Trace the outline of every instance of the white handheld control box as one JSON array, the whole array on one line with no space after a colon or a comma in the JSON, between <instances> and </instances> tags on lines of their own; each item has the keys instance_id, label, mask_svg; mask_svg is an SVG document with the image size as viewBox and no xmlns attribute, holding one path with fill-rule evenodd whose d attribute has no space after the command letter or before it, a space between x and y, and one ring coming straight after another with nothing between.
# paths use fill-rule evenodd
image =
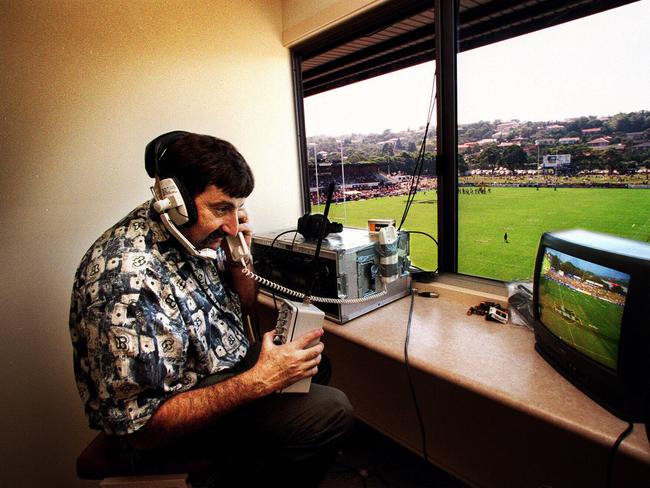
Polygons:
<instances>
[{"instance_id":1,"label":"white handheld control box","mask_svg":"<svg viewBox=\"0 0 650 488\"><path fill-rule=\"evenodd\" d=\"M276 322L274 342L277 344L283 344L291 341L309 331L323 326L324 318L324 312L313 305L283 299ZM311 378L304 378L282 390L281 393L291 392L296 393L305 393L309 392L311 383ZM306 346L311 347L317 344L320 340L316 340Z\"/></svg>"}]
</instances>

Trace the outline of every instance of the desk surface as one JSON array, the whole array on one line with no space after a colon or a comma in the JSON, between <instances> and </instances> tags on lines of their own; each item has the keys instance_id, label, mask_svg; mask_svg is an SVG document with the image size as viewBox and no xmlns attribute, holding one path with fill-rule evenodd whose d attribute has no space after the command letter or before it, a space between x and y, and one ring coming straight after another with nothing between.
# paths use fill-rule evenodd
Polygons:
<instances>
[{"instance_id":1,"label":"desk surface","mask_svg":"<svg viewBox=\"0 0 650 488\"><path fill-rule=\"evenodd\" d=\"M415 297L409 349L410 364L413 368L489 399L507 408L584 439L588 442L610 448L628 425L602 408L582 393L551 367L534 349L534 336L531 330L525 327L486 321L484 317L466 314L469 307L494 297L438 283L439 298ZM406 297L342 325L326 321L325 326L326 332L342 340L402 363L404 359L404 346L410 299ZM636 424L633 432L620 447L619 454L631 457L641 464L650 466L650 450L643 424Z\"/></svg>"},{"instance_id":2,"label":"desk surface","mask_svg":"<svg viewBox=\"0 0 650 488\"><path fill-rule=\"evenodd\" d=\"M533 332L526 327L487 321L480 316L466 314L467 310L485 300L506 302L505 296L490 295L437 282L433 287L440 293L440 298L415 297L409 346L409 360L412 370L419 372L416 383L427 435L430 460L474 486L600 486L611 448L628 425L598 405L559 374L535 351ZM421 454L419 430L412 414L413 408L404 373L404 344L411 298L405 297L342 325L326 320L324 342L334 367L333 384L343 389L350 397L359 417L407 447ZM650 480L650 448L643 424L635 424L634 431L621 443L615 464L615 486L639 486L639 479ZM268 308L273 303L268 296L259 299ZM553 463L555 467L539 466L545 462Z\"/></svg>"}]
</instances>

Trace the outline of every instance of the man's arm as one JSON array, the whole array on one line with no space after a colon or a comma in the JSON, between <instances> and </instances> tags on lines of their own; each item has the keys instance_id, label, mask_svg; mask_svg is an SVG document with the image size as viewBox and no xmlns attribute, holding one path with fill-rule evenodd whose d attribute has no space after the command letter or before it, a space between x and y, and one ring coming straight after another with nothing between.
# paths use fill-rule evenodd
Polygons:
<instances>
[{"instance_id":1,"label":"man's arm","mask_svg":"<svg viewBox=\"0 0 650 488\"><path fill-rule=\"evenodd\" d=\"M189 435L208 426L221 416L249 402L284 388L304 378L316 375L324 345L320 343L309 348L303 349L311 342L323 334L322 328L308 332L293 342L278 346L273 343L273 330L264 334L261 351L257 363L250 369L241 374L213 385L183 392L173 396L160 405L142 429L128 436L135 448L153 448L162 446L178 438Z\"/></svg>"}]
</instances>

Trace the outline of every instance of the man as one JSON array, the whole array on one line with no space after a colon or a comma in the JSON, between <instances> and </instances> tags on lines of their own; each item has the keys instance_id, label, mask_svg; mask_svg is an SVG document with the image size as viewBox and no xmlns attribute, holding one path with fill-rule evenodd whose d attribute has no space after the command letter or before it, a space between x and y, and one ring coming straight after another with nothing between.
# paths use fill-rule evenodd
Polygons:
<instances>
[{"instance_id":1,"label":"man","mask_svg":"<svg viewBox=\"0 0 650 488\"><path fill-rule=\"evenodd\" d=\"M314 330L286 345L273 345L273 332L265 333L261 344L251 344L243 331L242 313L255 307L257 291L255 283L240 271L251 262L232 262L225 237L241 233L250 247L252 230L244 205L254 186L253 175L247 163L231 144L213 137L182 132L161 135L146 147L147 171L156 178L154 199L141 205L105 233L88 249L75 276L70 317L76 381L91 427L119 437L139 454L171 449L173 445L210 441L217 469L228 471L243 448L251 462L237 473L238 479L252 472L264 478L266 485L315 486L325 473L336 446L352 424L351 406L343 392L314 383L308 395L274 393L318 372L323 345L306 346L322 336L323 329Z\"/></svg>"}]
</instances>

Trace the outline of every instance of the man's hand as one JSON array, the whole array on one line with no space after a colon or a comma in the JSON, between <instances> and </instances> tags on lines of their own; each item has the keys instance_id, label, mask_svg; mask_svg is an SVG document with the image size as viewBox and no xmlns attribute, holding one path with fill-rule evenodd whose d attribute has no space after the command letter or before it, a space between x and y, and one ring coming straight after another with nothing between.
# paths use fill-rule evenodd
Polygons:
<instances>
[{"instance_id":1,"label":"man's hand","mask_svg":"<svg viewBox=\"0 0 650 488\"><path fill-rule=\"evenodd\" d=\"M250 249L251 245L253 232L248 213L246 209L242 207L238 211L239 228L238 231L242 233L249 249Z\"/></svg>"},{"instance_id":2,"label":"man's hand","mask_svg":"<svg viewBox=\"0 0 650 488\"><path fill-rule=\"evenodd\" d=\"M243 235L248 250L250 250L252 240L253 232L249 217L246 209L243 207L237 210L238 227L237 232ZM234 262L227 239L223 239L221 243L221 247L225 252L228 262Z\"/></svg>"},{"instance_id":3,"label":"man's hand","mask_svg":"<svg viewBox=\"0 0 650 488\"><path fill-rule=\"evenodd\" d=\"M322 342L310 347L308 345L322 336L324 332L322 328L311 330L293 341L279 346L273 343L274 331L264 333L260 354L257 363L251 370L259 381L263 382L269 393L285 388L301 379L314 376L317 372L324 346Z\"/></svg>"}]
</instances>

